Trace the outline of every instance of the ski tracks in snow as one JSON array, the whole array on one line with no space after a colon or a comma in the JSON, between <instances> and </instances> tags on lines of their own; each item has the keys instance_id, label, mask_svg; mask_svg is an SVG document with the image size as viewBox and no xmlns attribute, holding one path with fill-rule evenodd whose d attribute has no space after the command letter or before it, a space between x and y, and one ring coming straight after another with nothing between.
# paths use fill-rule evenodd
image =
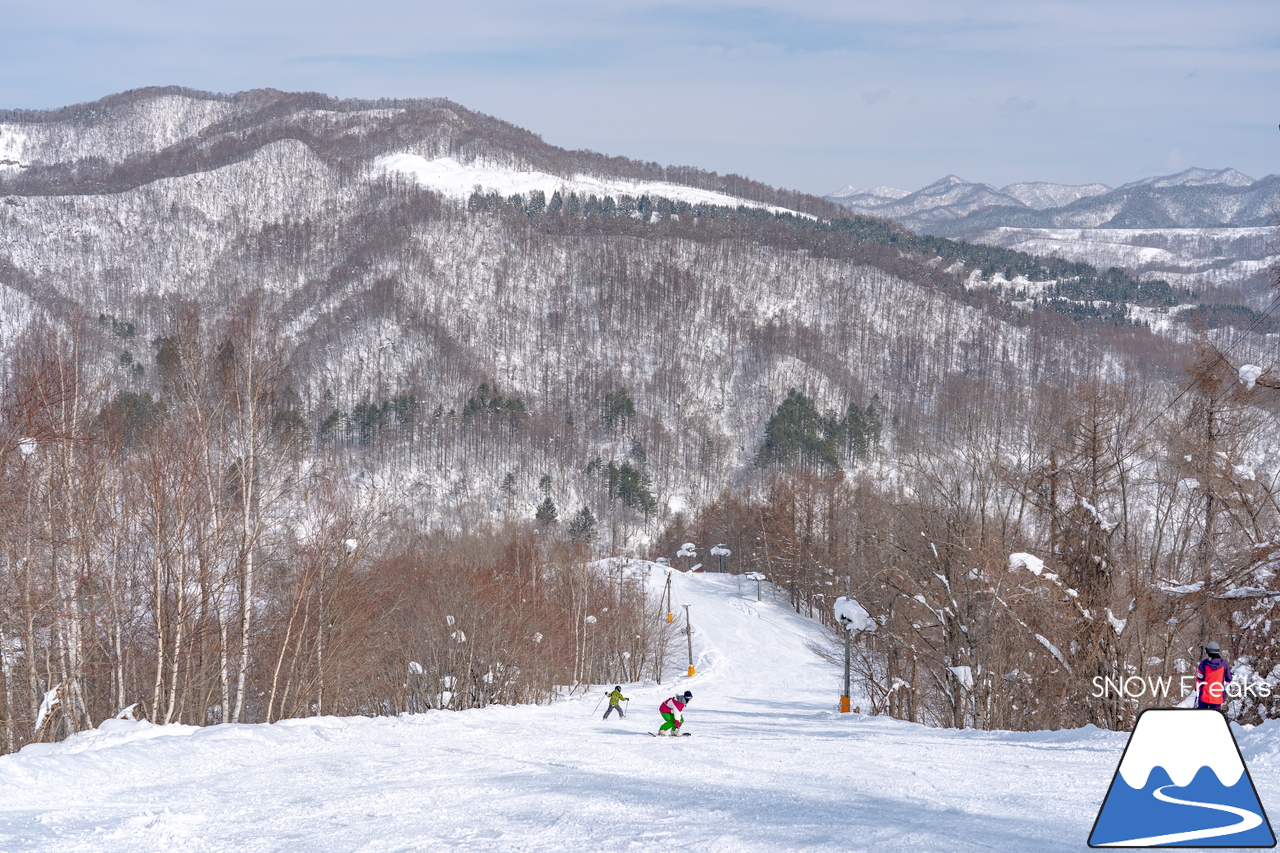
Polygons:
<instances>
[{"instance_id":1,"label":"ski tracks in snow","mask_svg":"<svg viewBox=\"0 0 1280 853\"><path fill-rule=\"evenodd\" d=\"M690 604L697 675L684 677L685 638L679 635L668 654L678 678L623 688L632 700L627 718L604 721L593 710L603 688L548 706L499 707L388 718L326 718L201 729L128 723L78 735L69 741L0 758L0 849L10 853L128 853L139 850L177 850L207 853L391 853L395 851L646 851L676 847L692 853L773 853L777 851L940 851L1081 851L1122 749L1125 735L1089 729L1068 732L998 733L932 729L885 718L835 713L841 673L808 649L823 630L781 601L755 601L755 586L724 575L675 576L674 601ZM685 722L695 738L651 739L661 699L687 688L695 694ZM1269 758L1251 761L1261 797L1280 787Z\"/></svg>"}]
</instances>

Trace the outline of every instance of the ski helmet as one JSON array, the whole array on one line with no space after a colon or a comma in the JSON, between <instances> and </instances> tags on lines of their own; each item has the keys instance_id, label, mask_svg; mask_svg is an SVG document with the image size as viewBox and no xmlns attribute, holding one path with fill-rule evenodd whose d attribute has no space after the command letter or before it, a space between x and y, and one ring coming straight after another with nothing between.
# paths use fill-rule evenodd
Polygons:
<instances>
[{"instance_id":1,"label":"ski helmet","mask_svg":"<svg viewBox=\"0 0 1280 853\"><path fill-rule=\"evenodd\" d=\"M615 686L615 691L616 691L620 692L621 690L620 686Z\"/></svg>"},{"instance_id":2,"label":"ski helmet","mask_svg":"<svg viewBox=\"0 0 1280 853\"><path fill-rule=\"evenodd\" d=\"M686 704L690 701L692 697L692 693L689 691L685 691L684 696L684 700Z\"/></svg>"},{"instance_id":3,"label":"ski helmet","mask_svg":"<svg viewBox=\"0 0 1280 853\"><path fill-rule=\"evenodd\" d=\"M1208 655L1212 657L1219 657L1221 652L1219 644L1215 641L1211 641L1205 645L1205 650Z\"/></svg>"}]
</instances>

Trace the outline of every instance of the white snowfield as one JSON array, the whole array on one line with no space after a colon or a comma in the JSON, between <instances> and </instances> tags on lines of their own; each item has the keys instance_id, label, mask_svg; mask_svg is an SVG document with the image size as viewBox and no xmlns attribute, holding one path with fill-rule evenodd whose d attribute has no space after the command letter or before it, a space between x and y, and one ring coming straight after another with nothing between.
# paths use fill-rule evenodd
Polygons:
<instances>
[{"instance_id":1,"label":"white snowfield","mask_svg":"<svg viewBox=\"0 0 1280 853\"><path fill-rule=\"evenodd\" d=\"M344 851L726 851L1081 851L1120 759L1127 735L1091 729L1023 734L931 729L885 718L836 713L840 672L808 649L822 630L778 601L755 602L755 583L724 575L676 574L673 610L682 621L684 602L691 605L696 676L684 678L684 637L674 647L673 678L661 685L623 685L630 712L602 722L604 686L547 707L500 707L389 718L327 718L201 728L114 721L60 744L34 746L0 760L0 850L110 853L114 851ZM1240 735L1263 805L1280 803L1280 730L1269 725ZM684 716L691 738L653 738L660 700L687 688L695 695ZM656 591L663 579L656 566L650 578Z\"/></svg>"},{"instance_id":2,"label":"white snowfield","mask_svg":"<svg viewBox=\"0 0 1280 853\"><path fill-rule=\"evenodd\" d=\"M558 191L565 195L576 192L584 201L589 195L617 197L627 195L637 198L647 195L699 205L760 208L775 212L794 213L788 209L739 198L722 193L670 182L636 181L612 177L603 178L579 174L566 178L540 171L491 166L480 162L467 165L447 156L429 160L420 155L401 153L378 158L374 163L375 170L410 175L421 185L454 199L467 199L478 187L483 193L496 192L504 197L542 191L548 200Z\"/></svg>"}]
</instances>

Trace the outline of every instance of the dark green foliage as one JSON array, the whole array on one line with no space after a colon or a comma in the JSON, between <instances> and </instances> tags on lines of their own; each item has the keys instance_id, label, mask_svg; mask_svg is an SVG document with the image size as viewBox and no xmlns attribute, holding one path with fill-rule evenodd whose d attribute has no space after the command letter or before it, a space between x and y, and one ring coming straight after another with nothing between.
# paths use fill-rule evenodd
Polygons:
<instances>
[{"instance_id":1,"label":"dark green foliage","mask_svg":"<svg viewBox=\"0 0 1280 853\"><path fill-rule=\"evenodd\" d=\"M369 445L374 437L387 424L387 414L378 404L359 404L352 410L348 423L348 430L353 434L360 445Z\"/></svg>"},{"instance_id":2,"label":"dark green foliage","mask_svg":"<svg viewBox=\"0 0 1280 853\"><path fill-rule=\"evenodd\" d=\"M514 472L508 472L504 477L499 488L501 492L509 497L514 497L516 493L516 478Z\"/></svg>"},{"instance_id":3,"label":"dark green foliage","mask_svg":"<svg viewBox=\"0 0 1280 853\"><path fill-rule=\"evenodd\" d=\"M111 329L112 334L123 339L132 339L135 335L135 327L132 323L120 320L113 315L99 314L99 322L104 326L109 325Z\"/></svg>"},{"instance_id":4,"label":"dark green foliage","mask_svg":"<svg viewBox=\"0 0 1280 853\"><path fill-rule=\"evenodd\" d=\"M548 494L544 499L537 507L535 513L535 519L539 526L547 527L556 523L558 518L558 511L551 497Z\"/></svg>"},{"instance_id":5,"label":"dark green foliage","mask_svg":"<svg viewBox=\"0 0 1280 853\"><path fill-rule=\"evenodd\" d=\"M827 469L839 469L839 440L842 430L840 422L832 415L822 416L808 397L792 388L766 424L764 444L757 455L757 463L762 467L796 464Z\"/></svg>"},{"instance_id":6,"label":"dark green foliage","mask_svg":"<svg viewBox=\"0 0 1280 853\"><path fill-rule=\"evenodd\" d=\"M571 539L587 543L594 541L597 536L597 522L595 516L587 506L583 506L571 519L568 528L568 532Z\"/></svg>"},{"instance_id":7,"label":"dark green foliage","mask_svg":"<svg viewBox=\"0 0 1280 853\"><path fill-rule=\"evenodd\" d=\"M320 439L339 439L364 446L370 445L393 428L407 433L419 419L420 405L415 395L406 394L394 397L381 403L359 403L349 414L334 408L319 426Z\"/></svg>"},{"instance_id":8,"label":"dark green foliage","mask_svg":"<svg viewBox=\"0 0 1280 853\"><path fill-rule=\"evenodd\" d=\"M131 366L134 362L134 357L130 351L126 350L119 357L119 361L120 365L126 368Z\"/></svg>"},{"instance_id":9,"label":"dark green foliage","mask_svg":"<svg viewBox=\"0 0 1280 853\"><path fill-rule=\"evenodd\" d=\"M548 213L557 213L562 209L564 202L560 192L556 191L552 196L547 206L546 211Z\"/></svg>"},{"instance_id":10,"label":"dark green foliage","mask_svg":"<svg viewBox=\"0 0 1280 853\"><path fill-rule=\"evenodd\" d=\"M161 376L165 381L171 382L176 380L180 371L182 362L180 345L176 338L159 336L152 340L152 346L156 351L155 362Z\"/></svg>"},{"instance_id":11,"label":"dark green foliage","mask_svg":"<svg viewBox=\"0 0 1280 853\"><path fill-rule=\"evenodd\" d=\"M878 395L873 395L872 400L864 409L853 402L849 403L844 417L838 425L838 436L841 448L846 454L854 458L864 457L879 445L883 426L880 400Z\"/></svg>"},{"instance_id":12,"label":"dark green foliage","mask_svg":"<svg viewBox=\"0 0 1280 853\"><path fill-rule=\"evenodd\" d=\"M497 423L502 422L514 427L520 426L527 412L526 406L520 397L505 398L497 392L497 388L486 383L481 383L476 394L468 399L463 409L463 418L480 418L487 422Z\"/></svg>"},{"instance_id":13,"label":"dark green foliage","mask_svg":"<svg viewBox=\"0 0 1280 853\"><path fill-rule=\"evenodd\" d=\"M552 477L548 474L543 474L540 479L538 485L539 490L543 492L544 495L549 495L552 488Z\"/></svg>"},{"instance_id":14,"label":"dark green foliage","mask_svg":"<svg viewBox=\"0 0 1280 853\"><path fill-rule=\"evenodd\" d=\"M335 408L325 419L321 424L320 429L320 435L322 439L328 438L339 434L345 431L344 426L346 415L342 412Z\"/></svg>"},{"instance_id":15,"label":"dark green foliage","mask_svg":"<svg viewBox=\"0 0 1280 853\"><path fill-rule=\"evenodd\" d=\"M585 202L572 193L563 200L563 212L571 216L583 215L630 219L633 212L647 227L667 228L671 213L692 220L734 220L747 232L771 244L806 249L820 256L848 257L860 254L854 247L882 246L892 248L894 258L912 257L917 268L906 274L921 273L920 263L929 263L928 274L956 283L975 270L988 279L998 273L1010 281L1020 276L1032 282L1056 282L1031 307L1067 314L1078 319L1126 325L1125 304L1165 307L1192 300L1190 290L1173 287L1163 280L1143 281L1117 268L1101 272L1087 263L1031 255L1020 251L910 232L887 220L858 216L821 219L743 206L692 205L662 197L586 197ZM507 199L472 196L471 209L513 210L532 217L532 205L517 196ZM553 213L554 199L541 212ZM950 273L934 273L935 268L948 269ZM1026 301L1026 293L1014 297ZM1092 303L1115 303L1101 307ZM650 225L656 212L658 221Z\"/></svg>"},{"instance_id":16,"label":"dark green foliage","mask_svg":"<svg viewBox=\"0 0 1280 853\"><path fill-rule=\"evenodd\" d=\"M629 462L623 462L621 466L610 460L605 473L610 500L619 500L624 506L649 515L656 509L657 501L651 490L651 481L649 475L642 469L633 467Z\"/></svg>"},{"instance_id":17,"label":"dark green foliage","mask_svg":"<svg viewBox=\"0 0 1280 853\"><path fill-rule=\"evenodd\" d=\"M590 460L586 467L585 472L588 477L598 476L604 470L604 464L601 457L597 455Z\"/></svg>"},{"instance_id":18,"label":"dark green foliage","mask_svg":"<svg viewBox=\"0 0 1280 853\"><path fill-rule=\"evenodd\" d=\"M1182 310L1176 314L1178 321L1194 328L1213 329L1228 327L1239 329L1246 329L1262 334L1271 334L1280 329L1280 325L1273 316L1261 314L1248 306L1241 305L1207 304L1202 303L1193 308Z\"/></svg>"},{"instance_id":19,"label":"dark green foliage","mask_svg":"<svg viewBox=\"0 0 1280 853\"><path fill-rule=\"evenodd\" d=\"M530 194L529 200L524 211L531 216L541 214L547 209L546 200L544 192L540 190L536 190Z\"/></svg>"},{"instance_id":20,"label":"dark green foliage","mask_svg":"<svg viewBox=\"0 0 1280 853\"><path fill-rule=\"evenodd\" d=\"M1121 302L1150 306L1168 307L1177 304L1179 300L1172 287L1164 280L1141 281L1134 278L1122 270L1112 267L1102 274L1085 275L1059 282L1049 291L1052 296L1075 300ZM1179 290L1180 294L1186 294L1186 290Z\"/></svg>"},{"instance_id":21,"label":"dark green foliage","mask_svg":"<svg viewBox=\"0 0 1280 853\"><path fill-rule=\"evenodd\" d=\"M624 428L629 420L635 416L636 412L634 402L626 389L622 388L605 395L602 407L602 415L606 428L612 431Z\"/></svg>"},{"instance_id":22,"label":"dark green foliage","mask_svg":"<svg viewBox=\"0 0 1280 853\"><path fill-rule=\"evenodd\" d=\"M140 394L122 390L110 401L104 405L94 422L94 432L109 441L118 441L121 446L128 447L136 443L143 433L159 419L163 413L163 406L146 393Z\"/></svg>"}]
</instances>

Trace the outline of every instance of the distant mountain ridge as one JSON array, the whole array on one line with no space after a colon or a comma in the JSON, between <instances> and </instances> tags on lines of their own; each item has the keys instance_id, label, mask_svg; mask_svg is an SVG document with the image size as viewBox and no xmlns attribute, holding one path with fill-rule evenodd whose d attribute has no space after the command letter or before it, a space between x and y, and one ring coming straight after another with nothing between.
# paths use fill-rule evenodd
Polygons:
<instances>
[{"instance_id":1,"label":"distant mountain ridge","mask_svg":"<svg viewBox=\"0 0 1280 853\"><path fill-rule=\"evenodd\" d=\"M916 231L942 236L971 238L976 232L997 228L1115 228L1127 229L1257 227L1275 224L1280 206L1280 176L1272 175L1256 180L1231 168L1216 170L1191 168L1177 174L1141 179L1114 189L1102 184L1071 186L1042 182L1012 184L1001 189L949 175L919 190L895 197L884 190L859 192L848 186L825 197L853 212L888 218Z\"/></svg>"},{"instance_id":2,"label":"distant mountain ridge","mask_svg":"<svg viewBox=\"0 0 1280 853\"><path fill-rule=\"evenodd\" d=\"M162 178L180 177L248 161L263 148L284 141L301 142L325 163L341 169L385 155L407 153L430 159L449 157L499 168L532 169L564 177L605 175L639 181L676 184L827 218L840 215L842 208L814 195L774 187L737 175L722 175L693 167L667 166L584 150L567 150L545 143L539 135L442 98L358 100L334 98L315 92L291 93L267 88L226 95L170 86L138 89L55 110L0 110L0 196L82 195L133 190Z\"/></svg>"}]
</instances>

